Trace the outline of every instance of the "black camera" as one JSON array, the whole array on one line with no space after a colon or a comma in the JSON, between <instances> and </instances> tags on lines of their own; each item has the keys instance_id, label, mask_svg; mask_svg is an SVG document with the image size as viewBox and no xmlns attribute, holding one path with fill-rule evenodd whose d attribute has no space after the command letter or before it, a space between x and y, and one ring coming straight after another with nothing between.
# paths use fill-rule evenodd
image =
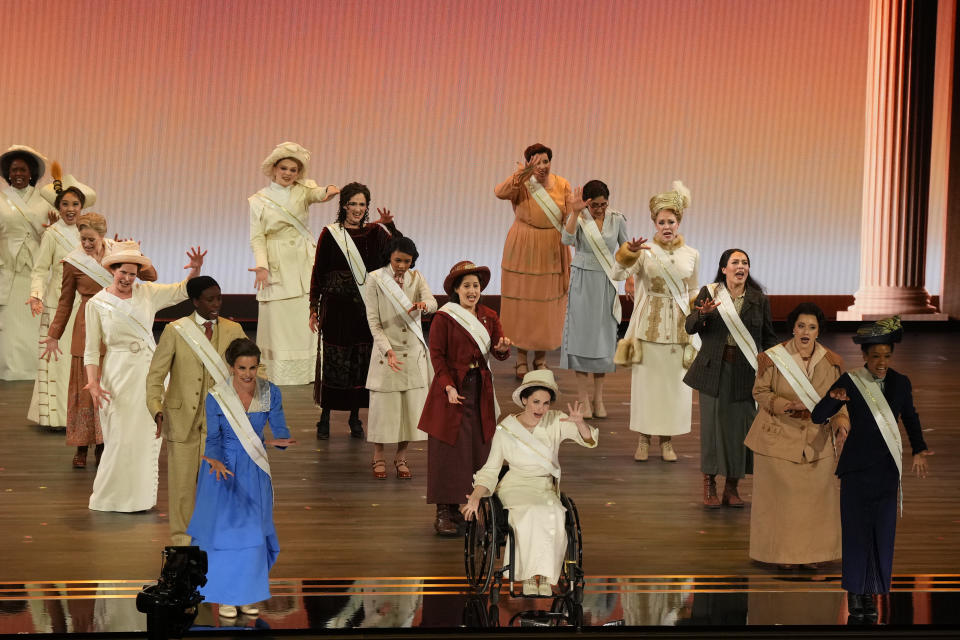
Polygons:
<instances>
[{"instance_id":1,"label":"black camera","mask_svg":"<svg viewBox=\"0 0 960 640\"><path fill-rule=\"evenodd\" d=\"M165 640L169 638L180 638L189 630L197 615L200 602L204 599L199 593L198 589L206 584L207 562L207 553L196 546L167 546L162 553L163 560L160 577L156 585L146 585L137 596L136 602L137 610L146 614L148 637L152 640Z\"/></svg>"}]
</instances>

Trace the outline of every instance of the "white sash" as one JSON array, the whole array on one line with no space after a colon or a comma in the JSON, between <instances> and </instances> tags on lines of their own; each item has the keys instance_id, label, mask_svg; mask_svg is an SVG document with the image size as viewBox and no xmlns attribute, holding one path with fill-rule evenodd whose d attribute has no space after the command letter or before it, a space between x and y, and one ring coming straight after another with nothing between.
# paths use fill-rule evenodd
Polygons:
<instances>
[{"instance_id":1,"label":"white sash","mask_svg":"<svg viewBox=\"0 0 960 640\"><path fill-rule=\"evenodd\" d=\"M262 441L254 429L239 397L233 386L231 377L211 388L210 393L217 402L244 450L254 463L264 471L267 475L271 476L270 466L265 447Z\"/></svg>"},{"instance_id":2,"label":"white sash","mask_svg":"<svg viewBox=\"0 0 960 640\"><path fill-rule=\"evenodd\" d=\"M407 312L413 305L409 298L395 280L391 277L385 277L378 271L374 271L369 274L393 306L399 317L403 319L411 330L429 352L429 346L423 334L421 322L421 313L418 308L413 316ZM393 269L388 266L383 269ZM417 277L413 273L411 277Z\"/></svg>"},{"instance_id":3,"label":"white sash","mask_svg":"<svg viewBox=\"0 0 960 640\"><path fill-rule=\"evenodd\" d=\"M133 315L128 301L117 298L117 300L121 300L123 304L119 304L110 299L116 297L107 291L107 296L102 296L99 293L91 298L90 302L98 306L105 311L116 312L138 336L146 345L147 350L152 354L156 348L156 344L151 329L146 327L137 319Z\"/></svg>"},{"instance_id":4,"label":"white sash","mask_svg":"<svg viewBox=\"0 0 960 640\"><path fill-rule=\"evenodd\" d=\"M25 211L30 209L29 205L26 203L13 187L8 187L3 190L8 204L11 208L19 212L33 232L36 241L39 242L42 234L42 228L38 229L33 220Z\"/></svg>"},{"instance_id":5,"label":"white sash","mask_svg":"<svg viewBox=\"0 0 960 640\"><path fill-rule=\"evenodd\" d=\"M656 242L651 242L650 247L652 256L658 263L664 276L664 280L675 302L681 310L685 317L690 314L690 304L686 285L667 254ZM690 336L690 341L694 348L699 351L702 345L702 341L698 333Z\"/></svg>"},{"instance_id":6,"label":"white sash","mask_svg":"<svg viewBox=\"0 0 960 640\"><path fill-rule=\"evenodd\" d=\"M718 310L729 332L752 368L756 371L758 349L753 339L736 310L735 304L726 288L719 283L712 283L708 288L714 298L718 300L720 304Z\"/></svg>"},{"instance_id":7,"label":"white sash","mask_svg":"<svg viewBox=\"0 0 960 640\"><path fill-rule=\"evenodd\" d=\"M80 248L76 248L63 259L67 262L76 267L102 287L105 288L111 285L113 281L113 276L109 271Z\"/></svg>"},{"instance_id":8,"label":"white sash","mask_svg":"<svg viewBox=\"0 0 960 640\"><path fill-rule=\"evenodd\" d=\"M585 208L578 217L578 223L593 252L614 290L614 302L612 308L612 313L618 324L622 319L622 311L617 288L617 282L612 275L616 263L614 257L602 236L601 232L592 216Z\"/></svg>"},{"instance_id":9,"label":"white sash","mask_svg":"<svg viewBox=\"0 0 960 640\"><path fill-rule=\"evenodd\" d=\"M534 437L532 433L522 425L516 417L512 415L506 418L498 425L497 429L511 436L535 454L537 463L559 481L561 472L557 455L545 445Z\"/></svg>"},{"instance_id":10,"label":"white sash","mask_svg":"<svg viewBox=\"0 0 960 640\"><path fill-rule=\"evenodd\" d=\"M765 351L808 411L812 412L814 408L821 398L807 377L793 357L781 343Z\"/></svg>"},{"instance_id":11,"label":"white sash","mask_svg":"<svg viewBox=\"0 0 960 640\"><path fill-rule=\"evenodd\" d=\"M562 223L563 219L563 214L560 209L545 188L532 175L525 183L525 184L532 198L538 205L558 232L562 232L563 227Z\"/></svg>"},{"instance_id":12,"label":"white sash","mask_svg":"<svg viewBox=\"0 0 960 640\"><path fill-rule=\"evenodd\" d=\"M871 412L898 470L898 475L902 478L902 464L903 446L897 421L886 399L870 373L863 368L848 371L849 377L857 388ZM902 484L900 490L900 511L902 517Z\"/></svg>"},{"instance_id":13,"label":"white sash","mask_svg":"<svg viewBox=\"0 0 960 640\"><path fill-rule=\"evenodd\" d=\"M345 228L337 223L326 225L326 228L334 239L341 250L353 275L355 281L358 286L363 285L365 281L367 273L363 259L352 238Z\"/></svg>"},{"instance_id":14,"label":"white sash","mask_svg":"<svg viewBox=\"0 0 960 640\"><path fill-rule=\"evenodd\" d=\"M489 361L491 349L491 341L490 336L486 329L476 316L465 309L459 304L452 302L448 302L437 312L443 312L454 320L469 333L476 343L482 354L484 355L487 367L490 372L492 382L493 374ZM495 415L499 416L500 408L494 391L494 401Z\"/></svg>"},{"instance_id":15,"label":"white sash","mask_svg":"<svg viewBox=\"0 0 960 640\"><path fill-rule=\"evenodd\" d=\"M230 376L229 371L225 362L211 342L202 331L191 315L173 322L173 326L198 358L214 380L214 384L220 384Z\"/></svg>"},{"instance_id":16,"label":"white sash","mask_svg":"<svg viewBox=\"0 0 960 640\"><path fill-rule=\"evenodd\" d=\"M283 214L286 221L297 230L312 247L316 248L316 241L310 231L299 218L282 205L272 199L261 191L255 195L267 203L273 205Z\"/></svg>"},{"instance_id":17,"label":"white sash","mask_svg":"<svg viewBox=\"0 0 960 640\"><path fill-rule=\"evenodd\" d=\"M60 246L64 249L67 254L78 248L79 241L75 242L68 238L58 224L52 224L47 229L47 233L51 235Z\"/></svg>"}]
</instances>

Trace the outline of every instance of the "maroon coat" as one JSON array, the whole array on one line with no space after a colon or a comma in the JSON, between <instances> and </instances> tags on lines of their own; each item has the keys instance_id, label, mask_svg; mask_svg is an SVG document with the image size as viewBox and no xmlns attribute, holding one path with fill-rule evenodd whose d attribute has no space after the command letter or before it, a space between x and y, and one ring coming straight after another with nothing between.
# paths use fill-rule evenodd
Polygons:
<instances>
[{"instance_id":1,"label":"maroon coat","mask_svg":"<svg viewBox=\"0 0 960 640\"><path fill-rule=\"evenodd\" d=\"M498 416L494 415L494 391L492 375L486 364L484 356L471 334L441 310L437 312L430 326L429 337L430 355L435 374L422 414L418 429L452 446L456 444L458 430L463 414L463 406L449 402L445 389L449 384L459 390L461 382L473 364L479 366L482 377L480 408L484 441L489 442L493 437ZM509 351L500 354L492 349L504 335L497 313L486 306L477 305L477 317L490 334L492 356L499 360L509 359Z\"/></svg>"}]
</instances>

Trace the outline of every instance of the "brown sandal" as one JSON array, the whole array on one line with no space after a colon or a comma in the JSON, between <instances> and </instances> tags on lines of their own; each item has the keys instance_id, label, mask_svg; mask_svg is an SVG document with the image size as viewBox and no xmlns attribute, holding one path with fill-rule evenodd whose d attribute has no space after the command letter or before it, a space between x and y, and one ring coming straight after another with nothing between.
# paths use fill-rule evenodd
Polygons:
<instances>
[{"instance_id":1,"label":"brown sandal","mask_svg":"<svg viewBox=\"0 0 960 640\"><path fill-rule=\"evenodd\" d=\"M397 477L400 479L411 479L412 475L405 459L400 458L393 461L395 466Z\"/></svg>"},{"instance_id":2,"label":"brown sandal","mask_svg":"<svg viewBox=\"0 0 960 640\"><path fill-rule=\"evenodd\" d=\"M523 361L524 362L518 362L515 366L515 375L516 379L521 380L523 379L525 375L529 372L529 368L527 362Z\"/></svg>"},{"instance_id":3,"label":"brown sandal","mask_svg":"<svg viewBox=\"0 0 960 640\"><path fill-rule=\"evenodd\" d=\"M372 462L373 474L376 479L386 479L387 475L386 470L386 462L383 458L378 460L373 460Z\"/></svg>"}]
</instances>

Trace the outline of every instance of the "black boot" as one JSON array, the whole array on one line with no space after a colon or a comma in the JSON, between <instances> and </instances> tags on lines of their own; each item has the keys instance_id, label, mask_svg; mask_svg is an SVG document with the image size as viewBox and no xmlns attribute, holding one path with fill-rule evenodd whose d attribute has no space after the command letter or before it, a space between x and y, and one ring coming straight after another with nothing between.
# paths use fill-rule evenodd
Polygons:
<instances>
[{"instance_id":1,"label":"black boot","mask_svg":"<svg viewBox=\"0 0 960 640\"><path fill-rule=\"evenodd\" d=\"M317 439L321 440L325 440L329 439L330 421L330 411L327 409L322 409L320 420L316 423L317 433Z\"/></svg>"},{"instance_id":2,"label":"black boot","mask_svg":"<svg viewBox=\"0 0 960 640\"><path fill-rule=\"evenodd\" d=\"M104 448L104 444L102 443L95 446L95 458L96 466L99 466L100 464Z\"/></svg>"},{"instance_id":3,"label":"black boot","mask_svg":"<svg viewBox=\"0 0 960 640\"><path fill-rule=\"evenodd\" d=\"M864 622L865 606L864 601L869 596L848 592L847 596L848 610L850 621L855 622Z\"/></svg>"},{"instance_id":4,"label":"black boot","mask_svg":"<svg viewBox=\"0 0 960 640\"><path fill-rule=\"evenodd\" d=\"M351 411L348 423L350 428L350 434L351 438L364 439L364 432L362 422L359 417L358 410L355 409Z\"/></svg>"},{"instance_id":5,"label":"black boot","mask_svg":"<svg viewBox=\"0 0 960 640\"><path fill-rule=\"evenodd\" d=\"M865 594L861 596L863 599L863 617L865 622L876 622L878 619L878 612L875 597L873 594Z\"/></svg>"}]
</instances>

